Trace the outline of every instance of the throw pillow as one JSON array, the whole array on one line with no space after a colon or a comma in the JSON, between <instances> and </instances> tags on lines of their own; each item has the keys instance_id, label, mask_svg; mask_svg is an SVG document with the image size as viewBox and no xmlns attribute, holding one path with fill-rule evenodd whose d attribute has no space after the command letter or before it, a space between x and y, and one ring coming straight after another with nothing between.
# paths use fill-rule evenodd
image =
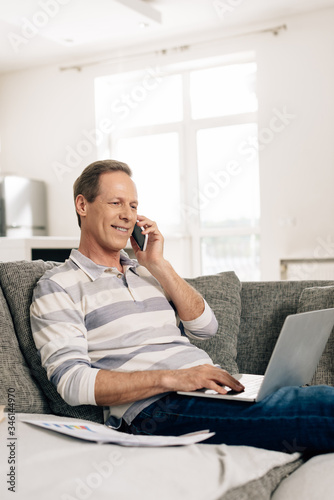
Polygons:
<instances>
[{"instance_id":1,"label":"throw pillow","mask_svg":"<svg viewBox=\"0 0 334 500\"><path fill-rule=\"evenodd\" d=\"M236 360L237 354L237 342L240 322L241 310L241 283L234 272L223 272L215 275L202 276L192 279L186 279L186 281L201 293L212 309L215 314L219 326L216 334L212 339L198 341L190 339L192 343L205 350L210 356L214 363L218 364L232 374L239 372Z\"/></svg>"},{"instance_id":2,"label":"throw pillow","mask_svg":"<svg viewBox=\"0 0 334 500\"><path fill-rule=\"evenodd\" d=\"M297 309L297 313L300 313L315 310L325 309L334 307L334 286L326 286L324 287L319 287L305 288L302 292L299 300L299 304ZM315 385L323 384L334 385L334 366L333 362L334 356L334 330L333 330L328 341L325 349L320 360L315 374L311 383Z\"/></svg>"},{"instance_id":3,"label":"throw pillow","mask_svg":"<svg viewBox=\"0 0 334 500\"><path fill-rule=\"evenodd\" d=\"M30 327L30 307L33 290L39 278L49 269L58 264L56 262L32 261L5 262L0 264L0 279L3 291L7 301L13 320L19 345L32 374L32 375L38 382L46 398L53 413L59 415L90 420L103 423L103 409L99 407L87 405L75 406L68 405L60 396L51 382L47 378L45 369L41 366L40 359L37 352Z\"/></svg>"},{"instance_id":4,"label":"throw pillow","mask_svg":"<svg viewBox=\"0 0 334 500\"><path fill-rule=\"evenodd\" d=\"M12 320L7 303L0 287L0 322L1 326L0 339L0 404L7 407L8 397L8 393L14 396L14 402L15 412L30 413L49 413L50 409L39 387L31 376L29 368L26 363L20 350L16 336Z\"/></svg>"}]
</instances>

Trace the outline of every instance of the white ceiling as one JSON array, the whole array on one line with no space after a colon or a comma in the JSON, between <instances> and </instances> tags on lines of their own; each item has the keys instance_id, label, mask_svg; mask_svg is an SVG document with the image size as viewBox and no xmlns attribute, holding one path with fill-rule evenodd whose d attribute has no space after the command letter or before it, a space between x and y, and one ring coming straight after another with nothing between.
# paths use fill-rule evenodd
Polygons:
<instances>
[{"instance_id":1,"label":"white ceiling","mask_svg":"<svg viewBox=\"0 0 334 500\"><path fill-rule=\"evenodd\" d=\"M143 45L156 46L163 42L170 45L176 37L185 39L197 32L203 33L218 32L223 36L225 32L249 25L267 22L293 15L334 6L334 0L0 0L0 73L8 72L51 63L75 63L76 59L89 62L99 55L107 56L118 54L125 48Z\"/></svg>"}]
</instances>

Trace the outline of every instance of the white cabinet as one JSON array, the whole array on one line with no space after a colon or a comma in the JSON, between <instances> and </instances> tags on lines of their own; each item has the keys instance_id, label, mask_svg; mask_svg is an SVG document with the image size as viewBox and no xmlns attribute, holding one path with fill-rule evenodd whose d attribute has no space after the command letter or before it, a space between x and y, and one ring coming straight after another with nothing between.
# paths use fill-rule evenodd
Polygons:
<instances>
[{"instance_id":1,"label":"white cabinet","mask_svg":"<svg viewBox=\"0 0 334 500\"><path fill-rule=\"evenodd\" d=\"M41 237L19 238L0 237L0 261L33 260L41 259L45 260L64 261L68 256L72 248L78 248L79 242L79 238L61 237Z\"/></svg>"}]
</instances>

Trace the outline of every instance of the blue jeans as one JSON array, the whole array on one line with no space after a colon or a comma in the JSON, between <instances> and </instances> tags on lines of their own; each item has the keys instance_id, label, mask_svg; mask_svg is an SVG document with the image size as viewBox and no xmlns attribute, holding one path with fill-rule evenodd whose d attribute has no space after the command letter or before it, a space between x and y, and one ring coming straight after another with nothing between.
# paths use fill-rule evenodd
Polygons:
<instances>
[{"instance_id":1,"label":"blue jeans","mask_svg":"<svg viewBox=\"0 0 334 500\"><path fill-rule=\"evenodd\" d=\"M334 451L334 387L324 386L311 386L309 387L286 387L277 391L260 402L252 403L179 395L175 393L170 393L146 408L133 420L127 431L134 434L178 435L205 429L216 432L214 436L203 442L209 444L246 445L290 453L296 451L313 454Z\"/></svg>"}]
</instances>

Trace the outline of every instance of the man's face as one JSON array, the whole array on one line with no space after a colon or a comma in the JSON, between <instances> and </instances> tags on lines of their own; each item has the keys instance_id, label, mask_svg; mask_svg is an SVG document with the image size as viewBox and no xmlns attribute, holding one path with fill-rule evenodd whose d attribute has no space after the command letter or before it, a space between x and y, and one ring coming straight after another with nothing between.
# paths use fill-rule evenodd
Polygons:
<instances>
[{"instance_id":1,"label":"man's face","mask_svg":"<svg viewBox=\"0 0 334 500\"><path fill-rule=\"evenodd\" d=\"M82 228L91 245L98 247L108 252L118 251L124 248L132 232L137 219L137 209L138 203L136 186L130 177L124 172L119 171L100 174L99 187L99 193L93 203L86 202L85 209L85 217L81 216Z\"/></svg>"}]
</instances>

